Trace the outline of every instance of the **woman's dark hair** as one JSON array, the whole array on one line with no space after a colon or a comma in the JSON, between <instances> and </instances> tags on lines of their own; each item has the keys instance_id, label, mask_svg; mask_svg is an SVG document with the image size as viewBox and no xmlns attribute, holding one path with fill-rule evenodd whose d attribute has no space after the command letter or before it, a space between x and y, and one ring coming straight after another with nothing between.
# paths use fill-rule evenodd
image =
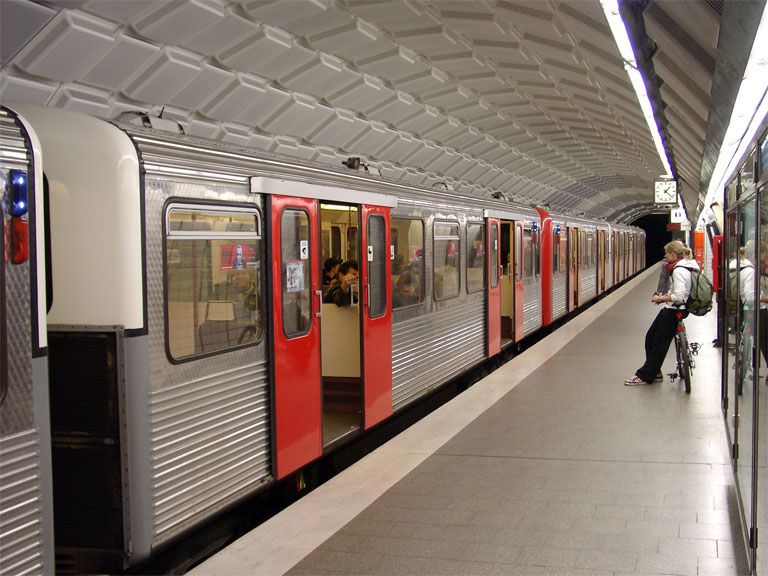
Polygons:
<instances>
[{"instance_id":1,"label":"woman's dark hair","mask_svg":"<svg viewBox=\"0 0 768 576\"><path fill-rule=\"evenodd\" d=\"M338 272L341 274L346 275L350 269L354 269L355 271L359 271L358 264L356 260L350 260L341 264Z\"/></svg>"},{"instance_id":2,"label":"woman's dark hair","mask_svg":"<svg viewBox=\"0 0 768 576\"><path fill-rule=\"evenodd\" d=\"M330 272L334 266L336 266L342 263L341 259L330 257L325 260L323 267L324 272Z\"/></svg>"}]
</instances>

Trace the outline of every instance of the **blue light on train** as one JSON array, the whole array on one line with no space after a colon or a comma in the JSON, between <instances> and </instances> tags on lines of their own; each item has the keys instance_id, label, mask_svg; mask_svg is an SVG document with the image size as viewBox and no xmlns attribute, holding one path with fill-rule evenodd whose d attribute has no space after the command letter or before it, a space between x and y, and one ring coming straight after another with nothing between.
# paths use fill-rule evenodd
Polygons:
<instances>
[{"instance_id":1,"label":"blue light on train","mask_svg":"<svg viewBox=\"0 0 768 576\"><path fill-rule=\"evenodd\" d=\"M19 217L28 213L28 179L25 172L18 170L9 170L10 179L9 190L9 211L12 216Z\"/></svg>"},{"instance_id":2,"label":"blue light on train","mask_svg":"<svg viewBox=\"0 0 768 576\"><path fill-rule=\"evenodd\" d=\"M554 231L555 233L555 234L559 235L561 231L561 227L559 226L560 225L556 226Z\"/></svg>"}]
</instances>

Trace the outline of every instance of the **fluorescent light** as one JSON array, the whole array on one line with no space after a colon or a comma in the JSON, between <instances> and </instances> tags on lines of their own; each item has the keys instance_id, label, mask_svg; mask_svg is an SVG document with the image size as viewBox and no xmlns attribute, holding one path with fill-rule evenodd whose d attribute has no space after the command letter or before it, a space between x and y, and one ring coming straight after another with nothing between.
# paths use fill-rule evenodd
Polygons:
<instances>
[{"instance_id":1,"label":"fluorescent light","mask_svg":"<svg viewBox=\"0 0 768 576\"><path fill-rule=\"evenodd\" d=\"M732 175L754 137L762 122L768 113L768 10L764 7L763 12L731 116L710 181L704 205L709 206L712 202L717 201L723 204L724 187L726 182ZM699 219L697 227L703 227L705 222L703 213Z\"/></svg>"},{"instance_id":2,"label":"fluorescent light","mask_svg":"<svg viewBox=\"0 0 768 576\"><path fill-rule=\"evenodd\" d=\"M663 176L669 178L674 177L663 145L660 132L655 119L652 106L648 97L645 83L637 64L635 56L628 33L619 11L618 0L599 0L621 56L624 61L624 67L629 76L650 131L659 156L666 172Z\"/></svg>"}]
</instances>

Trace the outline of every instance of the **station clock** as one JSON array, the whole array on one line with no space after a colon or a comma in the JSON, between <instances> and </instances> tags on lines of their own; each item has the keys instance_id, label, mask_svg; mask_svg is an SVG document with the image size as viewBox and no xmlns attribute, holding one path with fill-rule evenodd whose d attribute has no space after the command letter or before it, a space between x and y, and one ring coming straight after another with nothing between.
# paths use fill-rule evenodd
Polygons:
<instances>
[{"instance_id":1,"label":"station clock","mask_svg":"<svg viewBox=\"0 0 768 576\"><path fill-rule=\"evenodd\" d=\"M677 204L677 183L673 180L664 180L654 182L654 202L657 204Z\"/></svg>"}]
</instances>

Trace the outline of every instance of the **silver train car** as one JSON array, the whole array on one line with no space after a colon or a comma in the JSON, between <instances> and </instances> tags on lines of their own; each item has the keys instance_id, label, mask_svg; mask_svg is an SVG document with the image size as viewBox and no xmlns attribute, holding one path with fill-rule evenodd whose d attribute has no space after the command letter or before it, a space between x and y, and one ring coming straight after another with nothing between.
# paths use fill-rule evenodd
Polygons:
<instances>
[{"instance_id":1,"label":"silver train car","mask_svg":"<svg viewBox=\"0 0 768 576\"><path fill-rule=\"evenodd\" d=\"M4 225L0 240L3 257L0 269L0 440L0 574L49 574L54 572L52 499L51 488L51 443L48 392L47 339L46 326L45 248L43 222L43 182L39 143L35 134L22 118L7 111L0 111L0 216Z\"/></svg>"},{"instance_id":2,"label":"silver train car","mask_svg":"<svg viewBox=\"0 0 768 576\"><path fill-rule=\"evenodd\" d=\"M431 190L370 176L354 170L286 159L130 123L113 124L77 113L8 102L6 117L23 116L40 140L39 181L45 177L52 250L37 268L53 290L37 335L47 338L49 377L40 376L50 389L51 468L39 467L42 485L53 485L54 535L57 560L74 571L117 570L143 563L163 547L227 507L274 482L298 474L319 457L376 426L432 390L583 305L644 267L641 229L573 218L498 200L463 197L448 190ZM348 289L342 306L325 302L328 288L322 284L322 262L328 257L358 261L359 281Z\"/></svg>"}]
</instances>

